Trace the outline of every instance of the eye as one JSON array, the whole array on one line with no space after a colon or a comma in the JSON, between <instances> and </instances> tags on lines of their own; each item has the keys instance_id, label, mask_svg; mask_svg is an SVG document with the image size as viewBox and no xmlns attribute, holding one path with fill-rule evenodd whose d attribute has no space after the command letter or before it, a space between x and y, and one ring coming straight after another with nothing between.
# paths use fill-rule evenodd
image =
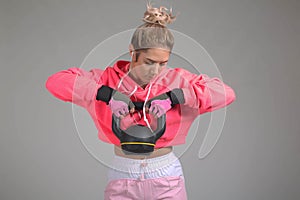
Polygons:
<instances>
[{"instance_id":1,"label":"eye","mask_svg":"<svg viewBox=\"0 0 300 200\"><path fill-rule=\"evenodd\" d=\"M160 66L164 66L168 63L160 63Z\"/></svg>"},{"instance_id":2,"label":"eye","mask_svg":"<svg viewBox=\"0 0 300 200\"><path fill-rule=\"evenodd\" d=\"M144 63L148 65L153 65L155 63L147 61Z\"/></svg>"}]
</instances>

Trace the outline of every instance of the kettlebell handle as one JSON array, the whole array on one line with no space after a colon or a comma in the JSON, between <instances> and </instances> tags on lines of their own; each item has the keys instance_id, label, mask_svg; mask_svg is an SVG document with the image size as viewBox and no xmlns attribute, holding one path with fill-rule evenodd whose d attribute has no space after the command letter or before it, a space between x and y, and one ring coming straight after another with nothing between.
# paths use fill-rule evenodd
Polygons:
<instances>
[{"instance_id":1,"label":"kettlebell handle","mask_svg":"<svg viewBox=\"0 0 300 200\"><path fill-rule=\"evenodd\" d=\"M157 119L157 127L155 131L153 133L155 136L155 140L159 139L164 133L166 128L166 114L164 114L158 118ZM122 131L120 127L120 123L121 119L115 115L113 113L112 118L112 130L119 139L121 139L122 133Z\"/></svg>"}]
</instances>

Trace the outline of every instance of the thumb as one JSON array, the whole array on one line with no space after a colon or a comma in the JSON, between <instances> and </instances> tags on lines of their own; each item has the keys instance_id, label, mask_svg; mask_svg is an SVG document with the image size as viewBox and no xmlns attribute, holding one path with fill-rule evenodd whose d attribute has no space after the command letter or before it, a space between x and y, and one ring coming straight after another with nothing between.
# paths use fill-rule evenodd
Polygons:
<instances>
[{"instance_id":1,"label":"thumb","mask_svg":"<svg viewBox=\"0 0 300 200\"><path fill-rule=\"evenodd\" d=\"M130 100L128 105L130 110L129 111L130 113L134 113L135 111L135 106L132 101L131 102Z\"/></svg>"},{"instance_id":2,"label":"thumb","mask_svg":"<svg viewBox=\"0 0 300 200\"><path fill-rule=\"evenodd\" d=\"M130 113L134 113L135 112L135 108L133 107L134 108L130 108Z\"/></svg>"}]
</instances>

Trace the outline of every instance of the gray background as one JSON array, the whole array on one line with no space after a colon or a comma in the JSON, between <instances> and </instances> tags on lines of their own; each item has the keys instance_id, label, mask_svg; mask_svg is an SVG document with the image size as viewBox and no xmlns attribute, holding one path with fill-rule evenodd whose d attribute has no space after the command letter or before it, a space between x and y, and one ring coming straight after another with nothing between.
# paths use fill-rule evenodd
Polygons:
<instances>
[{"instance_id":1,"label":"gray background","mask_svg":"<svg viewBox=\"0 0 300 200\"><path fill-rule=\"evenodd\" d=\"M300 45L299 15L300 3L295 0L228 0L184 1L175 0L171 1L161 1L163 5L173 5L174 11L180 11L178 19L170 28L185 33L204 46L219 67L224 81L236 90L237 100L228 107L226 121L221 138L211 154L203 160L196 159L203 136L199 135L181 158L185 174L187 190L190 199L213 200L295 200L300 198L300 141L299 108L300 96L298 87L300 71L299 67ZM0 199L3 200L102 199L107 168L92 157L80 142L74 123L71 104L59 101L47 92L44 85L47 77L57 71L81 64L85 56L100 42L112 35L139 25L145 8L145 2L136 0L111 1L47 0L1 0L0 4L1 116L0 157Z\"/></svg>"}]
</instances>

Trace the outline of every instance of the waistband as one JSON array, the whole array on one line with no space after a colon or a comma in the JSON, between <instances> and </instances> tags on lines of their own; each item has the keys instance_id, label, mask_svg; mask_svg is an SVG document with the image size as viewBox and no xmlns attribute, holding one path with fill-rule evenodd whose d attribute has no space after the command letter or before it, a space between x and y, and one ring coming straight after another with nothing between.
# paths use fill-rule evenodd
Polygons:
<instances>
[{"instance_id":1,"label":"waistband","mask_svg":"<svg viewBox=\"0 0 300 200\"><path fill-rule=\"evenodd\" d=\"M136 173L140 172L141 168L146 168L148 172L167 167L179 161L176 155L172 152L169 153L165 155L153 158L137 159L126 158L115 155L114 158L112 167L116 170L128 172Z\"/></svg>"}]
</instances>

